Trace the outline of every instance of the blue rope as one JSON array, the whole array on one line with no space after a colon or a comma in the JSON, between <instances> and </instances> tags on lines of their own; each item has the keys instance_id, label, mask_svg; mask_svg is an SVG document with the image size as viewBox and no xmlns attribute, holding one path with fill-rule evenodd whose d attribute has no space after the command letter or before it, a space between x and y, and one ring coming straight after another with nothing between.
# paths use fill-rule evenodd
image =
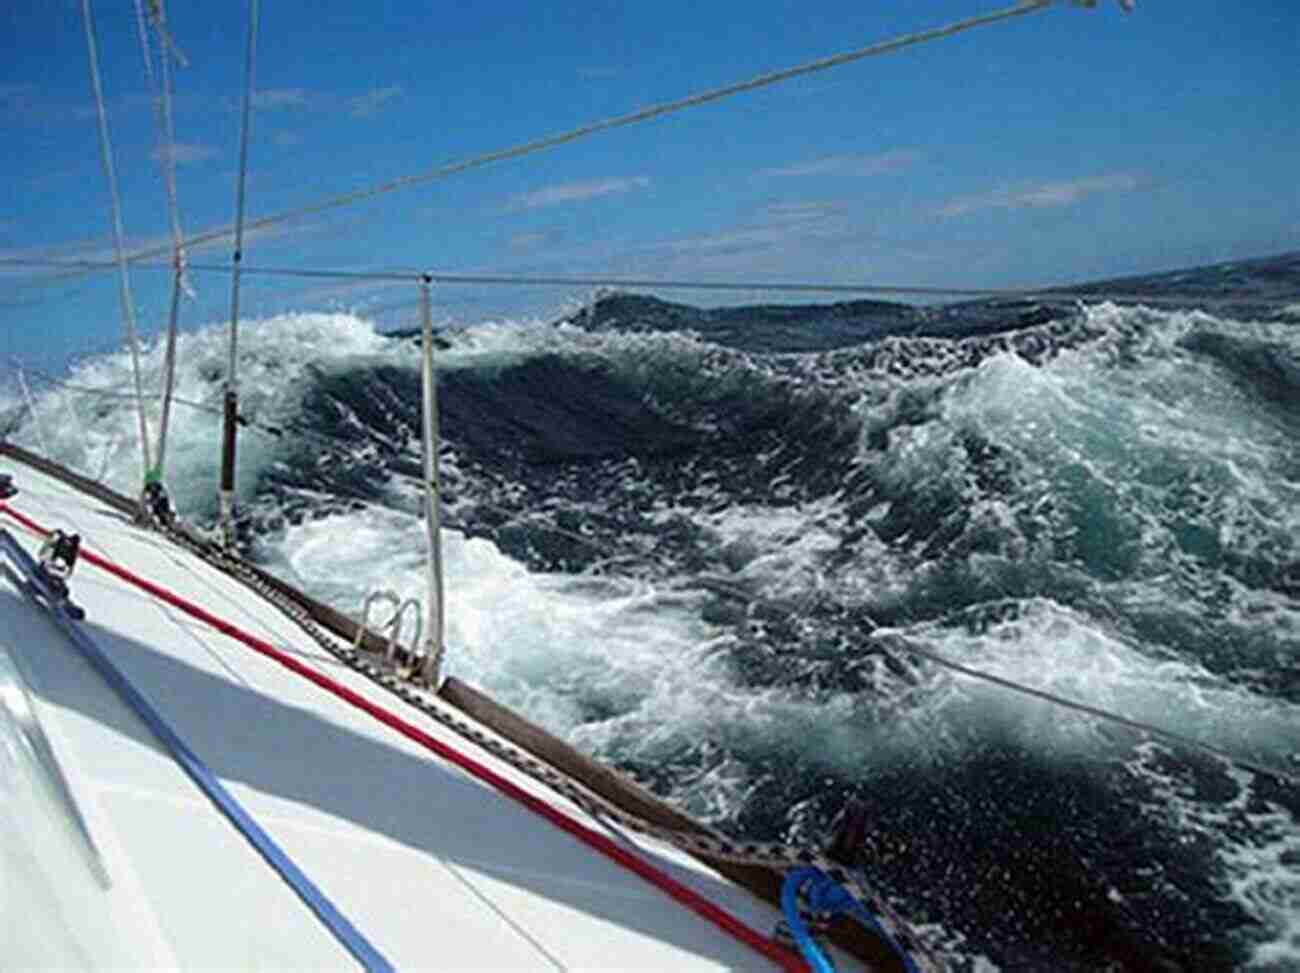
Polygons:
<instances>
[{"instance_id":1,"label":"blue rope","mask_svg":"<svg viewBox=\"0 0 1300 973\"><path fill-rule=\"evenodd\" d=\"M872 914L866 909L837 882L815 867L808 866L792 870L784 878L781 893L781 905L789 928L797 946L814 973L834 973L834 968L830 960L808 931L800 915L798 897L800 890L807 886L803 896L810 911L830 913L848 913L876 933L899 957L907 973L918 973L917 968L909 955L886 932Z\"/></svg>"},{"instance_id":2,"label":"blue rope","mask_svg":"<svg viewBox=\"0 0 1300 973\"><path fill-rule=\"evenodd\" d=\"M787 873L781 889L781 905L790 931L800 952L808 963L813 973L834 973L834 968L829 959L810 935L799 913L798 892L801 886L807 882L824 878L823 873L818 869L811 867L803 867Z\"/></svg>"},{"instance_id":3,"label":"blue rope","mask_svg":"<svg viewBox=\"0 0 1300 973\"><path fill-rule=\"evenodd\" d=\"M31 555L15 541L7 530L0 529L0 543L23 571L29 582L44 597L49 615L104 678L135 711L196 784L313 912L343 947L369 971L392 973L394 967L339 911L230 794L205 764L168 725L157 711L80 627L74 623L46 583Z\"/></svg>"}]
</instances>

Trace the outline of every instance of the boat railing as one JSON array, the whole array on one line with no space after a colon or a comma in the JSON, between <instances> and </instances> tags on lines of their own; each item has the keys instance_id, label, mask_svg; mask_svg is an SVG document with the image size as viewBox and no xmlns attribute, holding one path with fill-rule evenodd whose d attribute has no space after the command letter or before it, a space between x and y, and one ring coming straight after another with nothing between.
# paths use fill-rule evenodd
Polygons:
<instances>
[{"instance_id":1,"label":"boat railing","mask_svg":"<svg viewBox=\"0 0 1300 973\"><path fill-rule=\"evenodd\" d=\"M364 634L369 627L371 610L376 602L385 602L392 606L392 615L376 629L389 629L389 636L385 651L385 661L392 662L396 654L403 620L408 610L414 611L415 625L414 634L409 643L412 647L412 656L420 643L423 627L420 603L414 598L401 599L398 594L390 589L377 589L368 593L364 599L353 646L354 652L361 649Z\"/></svg>"}]
</instances>

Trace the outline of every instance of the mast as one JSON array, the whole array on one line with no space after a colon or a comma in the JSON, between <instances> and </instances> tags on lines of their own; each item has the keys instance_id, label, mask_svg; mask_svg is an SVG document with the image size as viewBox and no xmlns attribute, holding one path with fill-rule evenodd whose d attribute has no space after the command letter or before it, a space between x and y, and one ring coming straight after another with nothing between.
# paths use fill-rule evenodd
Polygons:
<instances>
[{"instance_id":1,"label":"mast","mask_svg":"<svg viewBox=\"0 0 1300 973\"><path fill-rule=\"evenodd\" d=\"M237 420L238 416L237 349L240 289L248 141L253 90L258 12L258 0L250 0L247 42L245 86L242 110L240 154L236 201L235 242L232 258L233 264L229 356L225 386L223 420L222 461L219 493L221 530L227 547L233 544L234 493Z\"/></svg>"}]
</instances>

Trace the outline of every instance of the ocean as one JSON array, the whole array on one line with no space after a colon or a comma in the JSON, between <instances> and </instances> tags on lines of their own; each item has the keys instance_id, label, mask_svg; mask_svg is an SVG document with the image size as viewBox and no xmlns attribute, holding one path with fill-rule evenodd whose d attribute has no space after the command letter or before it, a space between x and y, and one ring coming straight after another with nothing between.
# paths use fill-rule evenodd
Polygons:
<instances>
[{"instance_id":1,"label":"ocean","mask_svg":"<svg viewBox=\"0 0 1300 973\"><path fill-rule=\"evenodd\" d=\"M832 817L851 799L865 803L872 825L861 867L928 939L965 970L1300 970L1300 474L1300 254L1073 288L1070 297L917 306L877 301L707 309L634 294L613 294L562 318L458 322L438 334L449 670L718 828L754 839L823 843ZM351 614L376 587L418 597L423 589L417 336L380 333L362 314L306 312L247 322L241 337L240 541L253 559ZM2 413L11 438L134 494L140 478L126 351L84 359L57 380L32 372L33 409L13 392ZM220 322L182 335L167 480L180 513L203 525L214 522L225 335ZM907 648L1205 742L1277 776L945 668ZM161 348L145 353L147 387L160 387Z\"/></svg>"}]
</instances>

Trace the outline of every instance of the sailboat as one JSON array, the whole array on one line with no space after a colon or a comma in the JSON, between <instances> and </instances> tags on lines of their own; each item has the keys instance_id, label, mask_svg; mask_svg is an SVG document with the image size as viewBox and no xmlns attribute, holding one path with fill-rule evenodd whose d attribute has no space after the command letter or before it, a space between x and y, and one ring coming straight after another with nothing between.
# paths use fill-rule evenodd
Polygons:
<instances>
[{"instance_id":1,"label":"sailboat","mask_svg":"<svg viewBox=\"0 0 1300 973\"><path fill-rule=\"evenodd\" d=\"M443 595L437 380L429 287L446 278L430 272L410 275L421 294L421 485L427 585L419 600L376 588L351 617L284 581L238 551L234 468L241 416L235 371L244 196L242 166L234 250L231 348L224 390L219 530L204 533L176 516L164 486L168 377L156 440L139 408L143 474L139 495L126 496L36 450L0 443L0 559L5 564L0 650L6 793L0 904L8 921L4 953L17 968L714 969L945 969L949 956L873 885L863 810L847 804L835 829L807 845L747 842L701 824L445 671L446 611ZM466 166L515 157L903 46L922 43L1049 6L1030 1L990 15L864 48L467 160ZM184 281L184 239L176 232L172 324ZM170 44L160 2L148 10L161 47ZM574 279L568 285L633 286L636 281ZM615 313L616 301L593 301L590 314ZM1129 720L1130 729L1152 734L1160 729Z\"/></svg>"},{"instance_id":2,"label":"sailboat","mask_svg":"<svg viewBox=\"0 0 1300 973\"><path fill-rule=\"evenodd\" d=\"M323 649L291 616L224 571L134 525L126 499L83 489L76 476L9 446L6 483L5 711L18 745L7 749L6 956L18 968L216 968L663 969L802 968L795 954L769 936L779 914L749 891L672 846L636 837L594 808L589 795L603 791L638 813L680 824L680 816L455 682L417 705L416 690L376 681ZM47 523L78 532L80 553L55 550L38 562ZM721 867L761 889L762 869L732 869ZM500 734L521 734L542 757L534 757ZM317 637L347 647L337 633L315 627Z\"/></svg>"},{"instance_id":3,"label":"sailboat","mask_svg":"<svg viewBox=\"0 0 1300 973\"><path fill-rule=\"evenodd\" d=\"M443 637L435 384L427 276L423 279L424 475L430 559L425 642L402 649L396 641L407 606L395 597L389 640L366 628L371 601L355 623L263 573L231 550L237 398L234 368L256 3L251 10L236 225L230 368L227 378L220 496L224 545L203 538L175 519L162 481L184 255L177 215L168 70L173 46L161 1L152 0L146 15L163 55L159 103L173 231L175 274L161 428L154 446L142 406L138 426L145 471L141 496L129 499L51 460L6 443L0 542L5 557L4 713L9 725L5 910L12 923L4 952L19 967L305 968L738 969L762 963L793 970L847 958L916 970L921 946L893 924L892 912L818 852L787 855L800 880L784 880L755 846L741 849L439 671ZM83 10L131 352L136 344L117 190L101 89L90 3ZM866 926L838 931L843 947L814 941L794 901L813 885L826 936L833 913L858 914Z\"/></svg>"}]
</instances>

